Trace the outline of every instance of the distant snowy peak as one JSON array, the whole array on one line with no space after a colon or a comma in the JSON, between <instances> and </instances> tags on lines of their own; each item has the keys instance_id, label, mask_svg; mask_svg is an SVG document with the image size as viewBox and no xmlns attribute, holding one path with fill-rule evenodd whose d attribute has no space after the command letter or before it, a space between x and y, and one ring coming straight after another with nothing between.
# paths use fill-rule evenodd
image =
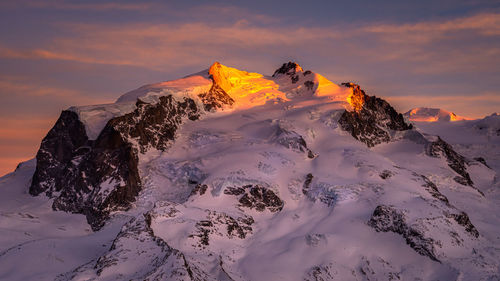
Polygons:
<instances>
[{"instance_id":1,"label":"distant snowy peak","mask_svg":"<svg viewBox=\"0 0 500 281\"><path fill-rule=\"evenodd\" d=\"M484 134L491 136L500 136L500 114L496 113L494 113L482 119L476 120L473 121L473 127L477 130L478 130Z\"/></svg>"},{"instance_id":2,"label":"distant snowy peak","mask_svg":"<svg viewBox=\"0 0 500 281\"><path fill-rule=\"evenodd\" d=\"M274 72L273 77L276 77L280 75L296 75L298 71L299 72L303 72L303 70L301 66L294 62L287 62L289 63L284 63L281 67Z\"/></svg>"},{"instance_id":3,"label":"distant snowy peak","mask_svg":"<svg viewBox=\"0 0 500 281\"><path fill-rule=\"evenodd\" d=\"M471 118L456 115L455 113L451 112L442 109L436 108L432 108L420 107L418 108L414 108L405 113L404 116L408 118L410 121L419 122L443 122L456 121L471 120Z\"/></svg>"}]
</instances>

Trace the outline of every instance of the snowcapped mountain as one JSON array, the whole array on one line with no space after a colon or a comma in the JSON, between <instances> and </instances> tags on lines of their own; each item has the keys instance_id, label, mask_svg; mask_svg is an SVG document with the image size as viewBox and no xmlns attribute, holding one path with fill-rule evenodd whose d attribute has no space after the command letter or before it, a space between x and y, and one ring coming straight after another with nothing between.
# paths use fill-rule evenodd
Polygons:
<instances>
[{"instance_id":1,"label":"snowcapped mountain","mask_svg":"<svg viewBox=\"0 0 500 281\"><path fill-rule=\"evenodd\" d=\"M403 114L411 121L418 122L442 122L457 121L470 120L471 118L456 115L455 113L447 111L442 109L435 108L417 107L419 108L414 108Z\"/></svg>"},{"instance_id":2,"label":"snowcapped mountain","mask_svg":"<svg viewBox=\"0 0 500 281\"><path fill-rule=\"evenodd\" d=\"M500 184L498 180L500 169L500 119L496 114L481 120L409 124L386 100L366 94L358 85L348 82L337 85L320 75L289 61L269 76L243 71L216 63L206 70L177 80L148 85L122 95L114 104L73 107L65 110L43 140L35 159L21 164L14 172L0 179L0 234L0 280L401 280L498 280L500 276Z\"/></svg>"}]
</instances>

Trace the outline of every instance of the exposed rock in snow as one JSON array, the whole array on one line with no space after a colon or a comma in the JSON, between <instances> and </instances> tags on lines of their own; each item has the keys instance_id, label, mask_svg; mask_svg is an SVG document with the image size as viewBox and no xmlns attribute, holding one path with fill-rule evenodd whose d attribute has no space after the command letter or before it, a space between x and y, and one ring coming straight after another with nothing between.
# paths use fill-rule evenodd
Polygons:
<instances>
[{"instance_id":1,"label":"exposed rock in snow","mask_svg":"<svg viewBox=\"0 0 500 281\"><path fill-rule=\"evenodd\" d=\"M47 136L42 144L37 157L37 166L30 189L30 194L37 195L44 192L50 197L57 197L52 207L56 210L61 210L85 214L89 222L94 229L100 229L111 211L127 209L135 199L142 187L138 169L138 153L144 153L152 149L163 151L167 149L169 145L174 139L176 132L184 119L195 120L199 118L200 111L193 100L185 98L181 103L177 101L171 96L162 96L157 104L149 104L137 101L137 109L130 113L111 119L95 141L88 141L83 126L72 112L64 111L59 120Z\"/></svg>"},{"instance_id":2,"label":"exposed rock in snow","mask_svg":"<svg viewBox=\"0 0 500 281\"><path fill-rule=\"evenodd\" d=\"M368 224L376 230L386 232L394 232L403 236L406 240L407 244L420 254L426 256L435 261L439 261L436 256L435 249L436 246L440 246L438 242L429 237L425 237L419 228L414 228L407 223L405 213L390 206L378 205L375 210Z\"/></svg>"},{"instance_id":3,"label":"exposed rock in snow","mask_svg":"<svg viewBox=\"0 0 500 281\"><path fill-rule=\"evenodd\" d=\"M236 188L228 187L224 192L225 194L237 196L244 195L239 198L239 206L251 209L254 209L261 212L267 209L272 212L277 212L282 210L284 203L273 191L268 188L257 185L255 186L249 185L241 187Z\"/></svg>"},{"instance_id":4,"label":"exposed rock in snow","mask_svg":"<svg viewBox=\"0 0 500 281\"><path fill-rule=\"evenodd\" d=\"M213 211L209 211L205 220L198 221L195 226L197 230L196 234L189 235L190 238L195 237L199 237L198 247L204 247L210 245L210 235L217 235L226 237L230 239L235 238L244 239L253 232L251 226L254 222L254 219L250 216L234 218L225 213L221 213Z\"/></svg>"},{"instance_id":5,"label":"exposed rock in snow","mask_svg":"<svg viewBox=\"0 0 500 281\"><path fill-rule=\"evenodd\" d=\"M307 157L312 159L316 156L307 146L306 142L302 136L293 130L293 128L289 128L290 126L285 125L284 122L279 122L278 120L276 127L276 131L274 136L272 137L274 141L285 147L297 152L306 153Z\"/></svg>"},{"instance_id":6,"label":"exposed rock in snow","mask_svg":"<svg viewBox=\"0 0 500 281\"><path fill-rule=\"evenodd\" d=\"M407 244L418 253L440 263L442 259L447 259L448 257L442 253L442 248L468 248L470 243L474 243L479 236L479 232L471 222L467 214L462 211L458 211L452 206L445 202L448 206L440 210L441 214L431 217L418 218L408 210L404 209L398 209L392 206L380 205L376 207L368 223L372 227L377 231L386 232L393 232L398 234L405 238ZM428 211L432 212L432 209L439 208L435 205L428 205ZM449 227L454 223L463 229Z\"/></svg>"},{"instance_id":7,"label":"exposed rock in snow","mask_svg":"<svg viewBox=\"0 0 500 281\"><path fill-rule=\"evenodd\" d=\"M465 158L453 150L453 148L439 137L437 137L437 140L429 143L426 149L427 154L432 157L444 157L446 160L450 168L454 170L459 176L457 176L453 179L458 183L470 186L474 188L474 184L470 176L467 171L467 168ZM485 196L479 189L478 192Z\"/></svg>"},{"instance_id":8,"label":"exposed rock in snow","mask_svg":"<svg viewBox=\"0 0 500 281\"><path fill-rule=\"evenodd\" d=\"M36 277L45 280L346 280L498 280L500 260L499 220L500 204L500 139L497 134L498 116L460 122L415 122L415 129L384 100L368 96L356 84L337 85L324 77L290 62L283 65L271 76L243 71L216 63L209 69L180 79L145 86L124 95L115 104L78 107L65 111L43 141L36 160L20 165L16 171L0 179L0 280L24 280ZM19 264L31 264L26 270L19 270ZM52 208L75 213L53 212ZM486 195L481 196L469 184Z\"/></svg>"},{"instance_id":9,"label":"exposed rock in snow","mask_svg":"<svg viewBox=\"0 0 500 281\"><path fill-rule=\"evenodd\" d=\"M58 276L57 280L61 281L66 280L180 280L215 280L187 260L184 254L172 248L160 238L156 237L145 218L132 218L128 223L123 226L121 231L114 240L112 246L106 254L91 262L81 266L67 273Z\"/></svg>"},{"instance_id":10,"label":"exposed rock in snow","mask_svg":"<svg viewBox=\"0 0 500 281\"><path fill-rule=\"evenodd\" d=\"M351 133L353 137L365 143L368 147L372 147L378 144L390 141L392 135L391 131L403 131L412 129L412 125L406 124L402 115L394 110L385 100L372 96L367 96L363 90L357 85L352 83L343 83L344 86L352 89L352 94L348 99L354 111L345 111L339 120L341 127L345 130Z\"/></svg>"},{"instance_id":11,"label":"exposed rock in snow","mask_svg":"<svg viewBox=\"0 0 500 281\"><path fill-rule=\"evenodd\" d=\"M234 104L234 100L216 83L215 82L207 93L201 93L199 96L205 106L205 110L210 111L216 110L225 106L230 106Z\"/></svg>"}]
</instances>

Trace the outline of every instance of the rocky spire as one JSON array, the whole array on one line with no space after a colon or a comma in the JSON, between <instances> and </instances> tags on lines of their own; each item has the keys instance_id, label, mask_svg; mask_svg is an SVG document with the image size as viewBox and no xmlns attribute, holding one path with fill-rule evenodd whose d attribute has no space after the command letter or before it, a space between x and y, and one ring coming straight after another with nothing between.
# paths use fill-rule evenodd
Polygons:
<instances>
[{"instance_id":1,"label":"rocky spire","mask_svg":"<svg viewBox=\"0 0 500 281\"><path fill-rule=\"evenodd\" d=\"M232 76L237 76L239 75L235 75L237 70L223 65L218 62L216 62L209 68L209 72L210 77L217 86L226 92L230 91L231 89L234 85L231 83L230 78Z\"/></svg>"},{"instance_id":2,"label":"rocky spire","mask_svg":"<svg viewBox=\"0 0 500 281\"><path fill-rule=\"evenodd\" d=\"M353 137L365 143L369 148L384 142L388 142L392 139L390 131L403 131L412 129L412 125L405 123L403 116L394 109L389 103L382 99L373 96L369 96L356 84L349 82L347 83L342 83L343 86L351 88L353 92L347 100L353 108L353 111L345 111L339 120L341 127L345 130L351 133Z\"/></svg>"},{"instance_id":3,"label":"rocky spire","mask_svg":"<svg viewBox=\"0 0 500 281\"><path fill-rule=\"evenodd\" d=\"M289 61L289 62L283 64L280 68L276 70L272 76L272 77L276 77L280 74L284 74L293 76L294 75L298 72L302 72L303 70L301 66L295 62L293 62Z\"/></svg>"}]
</instances>

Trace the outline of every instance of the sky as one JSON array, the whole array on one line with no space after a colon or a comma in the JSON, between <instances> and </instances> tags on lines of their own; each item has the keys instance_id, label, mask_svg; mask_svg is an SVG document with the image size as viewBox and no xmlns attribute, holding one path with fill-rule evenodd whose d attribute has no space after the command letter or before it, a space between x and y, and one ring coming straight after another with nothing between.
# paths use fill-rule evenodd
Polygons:
<instances>
[{"instance_id":1,"label":"sky","mask_svg":"<svg viewBox=\"0 0 500 281\"><path fill-rule=\"evenodd\" d=\"M283 63L291 60L338 83L349 81L357 82L368 94L386 98L400 113L419 106L443 108L462 116L480 118L500 110L500 0L411 0L357 0L217 1L128 1L0 0L0 176L14 170L19 162L33 158L42 139L58 118L60 112L70 106L113 102L122 94L146 84L175 79L207 68L215 61L240 69L270 75Z\"/></svg>"}]
</instances>

